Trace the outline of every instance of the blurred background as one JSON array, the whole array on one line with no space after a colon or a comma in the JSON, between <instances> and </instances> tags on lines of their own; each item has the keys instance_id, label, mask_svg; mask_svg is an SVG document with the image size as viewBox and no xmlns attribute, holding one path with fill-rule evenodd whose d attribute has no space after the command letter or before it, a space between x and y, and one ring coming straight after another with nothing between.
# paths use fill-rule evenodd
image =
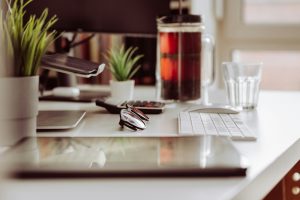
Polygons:
<instances>
[{"instance_id":1,"label":"blurred background","mask_svg":"<svg viewBox=\"0 0 300 200\"><path fill-rule=\"evenodd\" d=\"M206 32L213 35L216 41L215 64L216 74L217 78L215 82L216 86L223 87L222 72L220 66L222 61L250 61L255 62L262 61L264 65L262 83L262 89L273 90L300 90L300 84L300 0L216 0L212 1L202 0L182 0L183 13L199 14L203 15L205 20ZM90 37L90 39L71 49L69 53L74 56L102 63L106 61L103 55L111 48L117 47L124 43L126 47L135 46L139 47L138 54L145 54L140 63L142 66L139 72L135 76L136 84L143 85L155 85L156 51L156 34L152 24L151 30L147 33L139 33L133 34L126 33L90 32L83 30L78 32L66 31L63 35L65 39L74 40L73 43L79 42ZM107 84L110 79L110 74L107 69L104 73L97 77L86 79L77 78L78 83L99 84ZM169 13L178 13L179 2L174 0L168 1L161 1L161 4L169 4ZM51 71L48 87L53 88L57 84L55 79L56 73ZM63 47L67 44L66 40L59 41ZM116 15L119 11L116 5L116 12L111 15ZM128 18L130 22L130 16L123 15L124 19ZM97 16L102 17L100 10ZM146 5L147 1L144 1L146 11ZM161 11L167 11L163 7ZM137 22L135 26L141 26ZM155 23L155 19L153 19L152 23ZM56 1L50 1L54 4Z\"/></svg>"}]
</instances>

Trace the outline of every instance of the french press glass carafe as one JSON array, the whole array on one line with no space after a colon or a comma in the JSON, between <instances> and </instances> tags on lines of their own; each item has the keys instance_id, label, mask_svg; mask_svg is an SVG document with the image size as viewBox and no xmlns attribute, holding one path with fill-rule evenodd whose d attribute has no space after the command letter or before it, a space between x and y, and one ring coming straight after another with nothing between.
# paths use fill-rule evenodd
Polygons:
<instances>
[{"instance_id":1,"label":"french press glass carafe","mask_svg":"<svg viewBox=\"0 0 300 200\"><path fill-rule=\"evenodd\" d=\"M210 82L212 82L213 76L212 55L213 45L211 37L204 34L204 26L200 15L170 15L157 18L158 33L157 40L157 65L156 72L157 94L159 99L168 100L175 100L184 101L197 100L201 99L201 87Z\"/></svg>"}]
</instances>

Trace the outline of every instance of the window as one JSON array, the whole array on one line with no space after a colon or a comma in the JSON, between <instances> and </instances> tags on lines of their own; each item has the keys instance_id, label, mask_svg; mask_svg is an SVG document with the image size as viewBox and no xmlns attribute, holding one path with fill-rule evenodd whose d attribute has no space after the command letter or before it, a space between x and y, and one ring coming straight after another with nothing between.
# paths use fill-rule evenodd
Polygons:
<instances>
[{"instance_id":1,"label":"window","mask_svg":"<svg viewBox=\"0 0 300 200\"><path fill-rule=\"evenodd\" d=\"M217 58L218 67L224 61L232 60L247 61L263 61L264 65L262 85L262 89L300 90L300 12L300 0L223 0L223 15L218 21L217 26L218 30L217 45ZM219 72L219 80L222 84L221 74Z\"/></svg>"},{"instance_id":2,"label":"window","mask_svg":"<svg viewBox=\"0 0 300 200\"><path fill-rule=\"evenodd\" d=\"M289 24L300 24L300 1L298 0L245 0L243 6L243 11L244 9L243 16L244 22L247 24L271 24L275 25L282 24L280 25Z\"/></svg>"},{"instance_id":3,"label":"window","mask_svg":"<svg viewBox=\"0 0 300 200\"><path fill-rule=\"evenodd\" d=\"M263 69L262 80L261 84L264 89L270 90L274 89L283 90L300 90L300 51L265 51L267 50L261 51L262 50L256 51L240 51L238 50L233 52L233 57L232 55L234 61L239 61L252 62L258 60L264 62Z\"/></svg>"}]
</instances>

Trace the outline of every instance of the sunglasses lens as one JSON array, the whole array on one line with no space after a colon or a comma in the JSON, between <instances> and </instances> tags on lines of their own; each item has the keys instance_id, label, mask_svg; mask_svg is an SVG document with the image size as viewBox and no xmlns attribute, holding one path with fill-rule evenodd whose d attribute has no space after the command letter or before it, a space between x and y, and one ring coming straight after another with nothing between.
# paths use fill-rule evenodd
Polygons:
<instances>
[{"instance_id":1,"label":"sunglasses lens","mask_svg":"<svg viewBox=\"0 0 300 200\"><path fill-rule=\"evenodd\" d=\"M133 112L140 117L140 118L144 120L149 121L149 117L146 115L140 110L129 104L126 104L126 108Z\"/></svg>"},{"instance_id":2,"label":"sunglasses lens","mask_svg":"<svg viewBox=\"0 0 300 200\"><path fill-rule=\"evenodd\" d=\"M122 109L120 113L120 119L124 122L123 124L128 127L132 129L133 129L132 127L142 130L146 128L146 126L144 122L135 114L132 112L125 109ZM129 123L129 127L128 125Z\"/></svg>"},{"instance_id":3,"label":"sunglasses lens","mask_svg":"<svg viewBox=\"0 0 300 200\"><path fill-rule=\"evenodd\" d=\"M125 126L135 131L139 130L138 129L127 122L125 122L121 120L120 121L119 123L122 127Z\"/></svg>"}]
</instances>

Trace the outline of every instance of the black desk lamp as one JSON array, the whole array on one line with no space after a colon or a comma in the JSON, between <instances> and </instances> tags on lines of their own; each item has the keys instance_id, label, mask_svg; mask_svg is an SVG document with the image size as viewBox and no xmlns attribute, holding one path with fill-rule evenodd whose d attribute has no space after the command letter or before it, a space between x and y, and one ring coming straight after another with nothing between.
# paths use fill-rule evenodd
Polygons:
<instances>
[{"instance_id":1,"label":"black desk lamp","mask_svg":"<svg viewBox=\"0 0 300 200\"><path fill-rule=\"evenodd\" d=\"M56 54L47 54L43 56L41 63L41 67L44 69L40 77L40 87L39 87L41 95L40 100L58 100L63 101L90 102L94 99L100 97L107 96L107 93L103 94L89 94L86 93L79 96L69 97L65 96L61 97L58 97L54 95L49 95L43 96L43 92L45 88L49 71L50 70L56 71L65 74L74 75L80 77L89 78L93 76L97 76L105 69L105 64L100 64L96 63L86 60L74 57L68 56L65 54L54 53Z\"/></svg>"},{"instance_id":2,"label":"black desk lamp","mask_svg":"<svg viewBox=\"0 0 300 200\"><path fill-rule=\"evenodd\" d=\"M52 70L63 73L68 74L75 75L81 77L88 78L99 75L104 69L105 68L105 64L100 64L92 62L91 61L78 58L65 55L66 54L47 54L43 56L41 63L42 68Z\"/></svg>"}]
</instances>

